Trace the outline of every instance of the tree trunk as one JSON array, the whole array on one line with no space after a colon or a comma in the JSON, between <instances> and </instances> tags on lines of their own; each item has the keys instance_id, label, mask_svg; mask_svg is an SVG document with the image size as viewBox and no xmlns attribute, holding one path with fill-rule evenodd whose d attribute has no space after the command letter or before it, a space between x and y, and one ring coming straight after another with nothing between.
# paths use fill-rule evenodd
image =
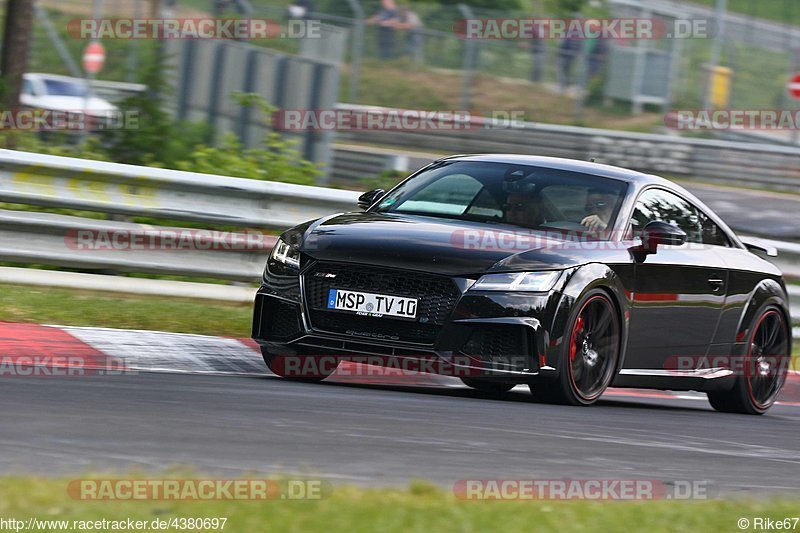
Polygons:
<instances>
[{"instance_id":1,"label":"tree trunk","mask_svg":"<svg viewBox=\"0 0 800 533\"><path fill-rule=\"evenodd\" d=\"M7 0L6 15L2 46L0 54L0 85L2 108L6 110L16 109L19 105L19 99L22 86L22 76L27 69L28 59L33 31L33 0ZM7 138L7 144L13 144L13 137Z\"/></svg>"},{"instance_id":2,"label":"tree trunk","mask_svg":"<svg viewBox=\"0 0 800 533\"><path fill-rule=\"evenodd\" d=\"M162 6L163 0L150 0L150 18L160 18L162 13Z\"/></svg>"}]
</instances>

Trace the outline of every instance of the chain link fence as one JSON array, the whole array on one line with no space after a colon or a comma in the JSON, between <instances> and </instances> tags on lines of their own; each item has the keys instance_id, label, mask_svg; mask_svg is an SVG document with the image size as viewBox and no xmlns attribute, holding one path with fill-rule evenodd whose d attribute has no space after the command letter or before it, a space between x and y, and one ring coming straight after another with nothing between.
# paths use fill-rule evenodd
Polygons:
<instances>
[{"instance_id":1,"label":"chain link fence","mask_svg":"<svg viewBox=\"0 0 800 533\"><path fill-rule=\"evenodd\" d=\"M786 85L792 73L800 71L800 3L795 0L728 0L729 9L723 25L716 15L712 0L698 0L692 3L674 0L596 0L579 14L549 12L550 1L533 0L529 11L503 11L419 2L400 4L390 24L382 24L379 0L315 0L309 18L348 30L347 58L343 69L341 99L350 103L383 104L390 98L399 107L421 106L456 99L460 109L473 109L477 78L526 86L531 99L547 94L565 97L572 123L581 123L584 110L589 108L613 115L634 115L642 110L697 109L706 105L713 46L719 46L719 65L731 68L728 107L736 109L798 109L798 102L790 97ZM462 19L556 18L579 17L652 17L672 21L677 19L708 20L715 35L704 38L660 38L648 40L568 43L566 39L463 39L454 29ZM71 19L91 16L91 0L38 1L47 16L38 17L30 70L74 75L85 43L72 37L64 30ZM166 0L161 3L176 17L219 16L249 16L287 23L290 0ZM137 82L149 59L153 41L107 40L107 63L99 79ZM369 89L370 80L381 78L385 68L387 76L418 76L425 73L442 81L433 88L426 86L427 100L403 90L378 101ZM103 17L149 17L149 0L103 0ZM256 43L290 53L298 53L303 40L275 38ZM515 102L499 98L496 107L514 107ZM74 58L72 68L64 55ZM775 136L774 141L789 141Z\"/></svg>"}]
</instances>

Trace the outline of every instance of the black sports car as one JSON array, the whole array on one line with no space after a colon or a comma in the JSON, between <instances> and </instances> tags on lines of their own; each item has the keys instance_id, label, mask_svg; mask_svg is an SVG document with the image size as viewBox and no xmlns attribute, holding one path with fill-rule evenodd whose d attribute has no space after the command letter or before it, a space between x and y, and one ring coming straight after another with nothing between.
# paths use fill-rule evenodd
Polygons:
<instances>
[{"instance_id":1,"label":"black sports car","mask_svg":"<svg viewBox=\"0 0 800 533\"><path fill-rule=\"evenodd\" d=\"M526 383L541 401L580 405L592 404L609 386L704 391L713 407L721 411L762 414L773 404L786 378L791 352L788 299L779 269L750 250L772 255L774 251L739 239L722 220L685 189L665 179L620 168L572 160L516 155L451 156L426 166L389 191L373 190L359 197L360 212L338 214L307 222L284 232L270 256L255 303L253 337L260 345L267 365L277 374L296 379L319 380L333 372L339 360L369 356L374 361L437 361L433 371L453 372L474 388L497 394ZM307 364L310 358L326 358L327 364ZM294 357L303 363L287 365Z\"/></svg>"}]
</instances>

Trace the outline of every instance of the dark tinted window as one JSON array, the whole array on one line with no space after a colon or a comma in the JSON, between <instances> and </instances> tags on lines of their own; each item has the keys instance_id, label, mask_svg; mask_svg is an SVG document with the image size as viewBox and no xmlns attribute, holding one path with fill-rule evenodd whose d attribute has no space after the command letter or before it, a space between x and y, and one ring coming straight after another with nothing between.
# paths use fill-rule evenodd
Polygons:
<instances>
[{"instance_id":1,"label":"dark tinted window","mask_svg":"<svg viewBox=\"0 0 800 533\"><path fill-rule=\"evenodd\" d=\"M631 224L634 234L638 234L647 223L654 221L666 222L677 226L686 233L688 242L725 246L730 245L726 235L710 218L692 204L676 195L661 189L651 189L642 194L637 201L632 218Z\"/></svg>"},{"instance_id":2,"label":"dark tinted window","mask_svg":"<svg viewBox=\"0 0 800 533\"><path fill-rule=\"evenodd\" d=\"M581 173L509 163L461 161L446 161L424 171L389 193L374 210L381 212L399 212L458 219L502 223L535 229L588 233L599 239L607 239L627 189L627 184L617 180Z\"/></svg>"},{"instance_id":3,"label":"dark tinted window","mask_svg":"<svg viewBox=\"0 0 800 533\"><path fill-rule=\"evenodd\" d=\"M86 92L86 88L83 84L74 82L50 79L45 79L44 82L47 94L50 95L81 97L85 96Z\"/></svg>"},{"instance_id":4,"label":"dark tinted window","mask_svg":"<svg viewBox=\"0 0 800 533\"><path fill-rule=\"evenodd\" d=\"M729 247L731 246L730 242L727 236L721 228L707 216L703 212L698 210L698 213L700 218L702 231L702 241L704 244Z\"/></svg>"}]
</instances>

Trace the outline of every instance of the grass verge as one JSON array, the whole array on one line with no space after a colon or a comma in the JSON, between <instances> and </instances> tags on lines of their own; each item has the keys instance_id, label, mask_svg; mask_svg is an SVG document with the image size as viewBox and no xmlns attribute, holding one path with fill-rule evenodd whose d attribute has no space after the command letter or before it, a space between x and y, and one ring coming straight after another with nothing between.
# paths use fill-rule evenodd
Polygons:
<instances>
[{"instance_id":1,"label":"grass verge","mask_svg":"<svg viewBox=\"0 0 800 533\"><path fill-rule=\"evenodd\" d=\"M66 489L68 480L25 477L0 477L0 516L25 520L29 517L47 520L141 520L212 517L227 518L225 531L349 531L488 531L500 528L530 531L737 531L737 519L759 517L777 520L797 515L797 502L786 499L631 502L543 501L511 501L497 502L459 501L448 491L422 483L414 483L407 489L366 489L351 487L335 487L330 497L315 501L221 501L89 502L69 499Z\"/></svg>"},{"instance_id":2,"label":"grass verge","mask_svg":"<svg viewBox=\"0 0 800 533\"><path fill-rule=\"evenodd\" d=\"M234 337L249 337L253 305L247 303L224 302L166 297L103 293L69 289L1 284L0 289L0 321L19 322L152 330Z\"/></svg>"}]
</instances>

